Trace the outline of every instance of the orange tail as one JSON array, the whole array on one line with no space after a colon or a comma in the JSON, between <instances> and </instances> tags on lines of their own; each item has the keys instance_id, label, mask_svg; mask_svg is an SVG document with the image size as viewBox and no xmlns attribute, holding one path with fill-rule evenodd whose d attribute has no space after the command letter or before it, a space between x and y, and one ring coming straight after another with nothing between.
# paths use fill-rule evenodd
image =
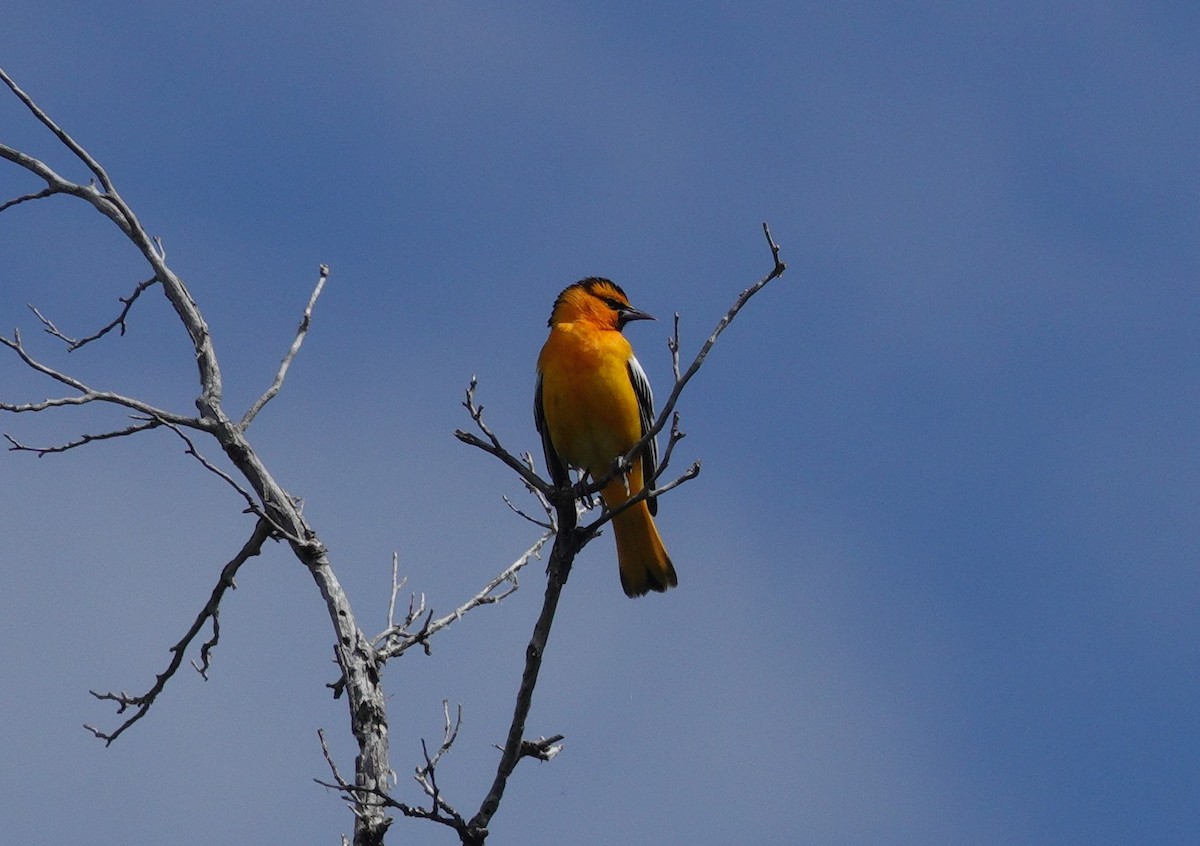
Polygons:
<instances>
[{"instance_id":1,"label":"orange tail","mask_svg":"<svg viewBox=\"0 0 1200 846\"><path fill-rule=\"evenodd\" d=\"M650 590L662 592L678 584L675 570L663 544L644 500L619 514L612 520L617 552L621 583L626 595L633 597L642 596Z\"/></svg>"}]
</instances>

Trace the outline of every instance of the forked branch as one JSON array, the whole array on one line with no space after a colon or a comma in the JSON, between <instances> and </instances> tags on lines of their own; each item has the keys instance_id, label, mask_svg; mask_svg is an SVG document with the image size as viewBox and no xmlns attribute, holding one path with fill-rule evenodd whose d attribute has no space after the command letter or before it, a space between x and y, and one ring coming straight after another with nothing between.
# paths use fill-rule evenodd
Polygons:
<instances>
[{"instance_id":1,"label":"forked branch","mask_svg":"<svg viewBox=\"0 0 1200 846\"><path fill-rule=\"evenodd\" d=\"M411 607L403 623L389 623L389 628L374 638L377 658L381 664L389 659L400 655L413 646L419 644L429 653L429 638L437 632L460 619L472 610L483 605L494 604L503 600L517 589L519 571L537 556L552 536L552 532L546 532L524 553L515 561L491 579L473 596L457 608L442 617L433 620L431 611L418 631L412 632L409 628L424 612L424 596L417 612Z\"/></svg>"},{"instance_id":2,"label":"forked branch","mask_svg":"<svg viewBox=\"0 0 1200 846\"><path fill-rule=\"evenodd\" d=\"M35 307L31 305L29 307L42 324L46 332L66 343L68 351L72 352L84 346L105 336L116 328L120 335L124 335L127 328L126 320L134 304L143 292L158 282L157 277L152 277L139 283L131 294L127 297L118 298L123 307L116 318L91 335L78 339L71 338L58 329L58 327Z\"/></svg>"},{"instance_id":3,"label":"forked branch","mask_svg":"<svg viewBox=\"0 0 1200 846\"><path fill-rule=\"evenodd\" d=\"M81 381L35 359L25 348L19 331L14 331L12 338L0 336L0 344L11 350L31 369L76 391L77 395L49 399L39 402L22 404L0 401L0 410L15 413L40 412L50 408L83 405L94 402L98 402L121 406L136 412L147 418L155 418L164 422L190 428L204 428L204 424L198 419L177 414L154 406L135 398L112 392L93 389Z\"/></svg>"},{"instance_id":4,"label":"forked branch","mask_svg":"<svg viewBox=\"0 0 1200 846\"><path fill-rule=\"evenodd\" d=\"M225 564L209 598L183 637L169 649L172 656L167 668L156 676L155 682L147 692L137 695L122 693L90 691L95 698L116 703L118 715L132 708L134 713L109 733L87 724L85 728L108 745L148 713L157 698L181 666L188 649L208 621L212 623L211 634L200 647L200 664L192 663L200 674L207 679L212 650L217 646L220 633L219 622L220 604L227 590L236 587L235 577L242 566L251 558L260 554L262 546L271 535L271 526L260 518L249 538L235 556Z\"/></svg>"},{"instance_id":5,"label":"forked branch","mask_svg":"<svg viewBox=\"0 0 1200 846\"><path fill-rule=\"evenodd\" d=\"M390 777L386 707L374 651L360 633L350 602L334 572L325 547L304 517L298 500L277 482L245 436L244 428L224 411L222 375L209 327L185 283L167 263L163 245L145 229L102 166L0 68L0 79L25 107L92 174L85 184L71 181L39 159L0 143L0 161L7 161L45 183L45 187L4 202L0 211L59 194L80 198L117 225L149 266L149 280L124 302L127 307L147 287L157 283L174 310L193 347L198 385L195 416L178 415L128 396L100 390L36 360L23 348L19 334L0 340L30 368L68 387L68 395L29 403L0 402L0 410L21 413L101 402L122 406L147 419L169 426L188 443L188 451L204 466L233 485L259 519L255 533L239 555L227 565L209 602L183 640L173 648L172 662L145 694L97 693L96 697L116 702L120 714L132 709L133 715L114 731L91 730L108 744L144 716L182 661L184 652L206 621L213 620L213 635L203 644L197 668L205 672L219 633L217 610L221 596L232 583L232 572L272 534L286 539L294 555L311 575L325 603L333 633L354 736L358 746L355 780L364 790L383 789ZM354 841L356 846L380 846L389 823L383 800L366 798L358 805ZM308 318L319 284L297 334L266 392L253 404L244 420L248 424L275 395L308 329ZM227 473L205 459L184 432L191 430L212 435L235 470ZM40 315L43 328L76 348L88 339L77 342ZM128 309L93 337L100 337L124 326Z\"/></svg>"}]
</instances>

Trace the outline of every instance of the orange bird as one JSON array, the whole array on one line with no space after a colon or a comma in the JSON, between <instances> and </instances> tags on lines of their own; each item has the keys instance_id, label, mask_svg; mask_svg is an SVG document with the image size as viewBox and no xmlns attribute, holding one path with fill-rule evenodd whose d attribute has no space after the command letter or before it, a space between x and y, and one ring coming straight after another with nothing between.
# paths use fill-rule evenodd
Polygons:
<instances>
[{"instance_id":1,"label":"orange bird","mask_svg":"<svg viewBox=\"0 0 1200 846\"><path fill-rule=\"evenodd\" d=\"M644 436L654 422L652 393L645 374L621 330L630 321L655 318L633 307L621 288L608 279L590 277L567 287L555 300L549 324L551 332L538 357L535 397L535 422L542 439L547 466L556 486L569 484L568 467L575 467L597 481L609 473L616 461ZM655 499L646 499L626 509L612 519L622 588L630 598L653 590L661 592L677 585L677 576L651 516L657 511ZM643 489L646 480L653 476L658 460L656 443L653 438L634 460L626 478L615 477L601 492L608 510L614 510Z\"/></svg>"}]
</instances>

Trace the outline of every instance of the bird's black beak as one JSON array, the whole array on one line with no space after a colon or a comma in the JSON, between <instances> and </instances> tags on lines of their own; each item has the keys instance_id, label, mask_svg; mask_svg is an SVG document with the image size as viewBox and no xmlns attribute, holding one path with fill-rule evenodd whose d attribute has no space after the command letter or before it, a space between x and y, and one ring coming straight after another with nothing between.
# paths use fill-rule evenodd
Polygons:
<instances>
[{"instance_id":1,"label":"bird's black beak","mask_svg":"<svg viewBox=\"0 0 1200 846\"><path fill-rule=\"evenodd\" d=\"M631 306L621 308L618 314L618 321L620 328L629 322L637 320L657 320L652 315Z\"/></svg>"}]
</instances>

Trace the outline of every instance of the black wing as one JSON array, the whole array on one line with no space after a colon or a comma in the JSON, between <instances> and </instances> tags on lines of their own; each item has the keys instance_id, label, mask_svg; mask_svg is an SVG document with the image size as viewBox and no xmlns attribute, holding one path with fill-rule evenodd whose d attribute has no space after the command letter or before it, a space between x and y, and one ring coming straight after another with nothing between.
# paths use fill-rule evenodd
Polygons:
<instances>
[{"instance_id":1,"label":"black wing","mask_svg":"<svg viewBox=\"0 0 1200 846\"><path fill-rule=\"evenodd\" d=\"M644 436L652 427L655 420L652 391L648 379L636 357L631 355L627 365L632 385L637 399L641 424L641 435ZM658 465L658 451L656 438L651 438L642 453L643 483L648 487L652 487L652 480ZM652 515L657 514L657 501L652 497L647 499L648 507Z\"/></svg>"},{"instance_id":2,"label":"black wing","mask_svg":"<svg viewBox=\"0 0 1200 846\"><path fill-rule=\"evenodd\" d=\"M542 401L542 375L540 370L537 374L534 401L534 414L535 426L541 437L547 469L553 482L556 486L561 487L569 483L569 475L566 465L557 453L552 443L550 433L545 419Z\"/></svg>"}]
</instances>

